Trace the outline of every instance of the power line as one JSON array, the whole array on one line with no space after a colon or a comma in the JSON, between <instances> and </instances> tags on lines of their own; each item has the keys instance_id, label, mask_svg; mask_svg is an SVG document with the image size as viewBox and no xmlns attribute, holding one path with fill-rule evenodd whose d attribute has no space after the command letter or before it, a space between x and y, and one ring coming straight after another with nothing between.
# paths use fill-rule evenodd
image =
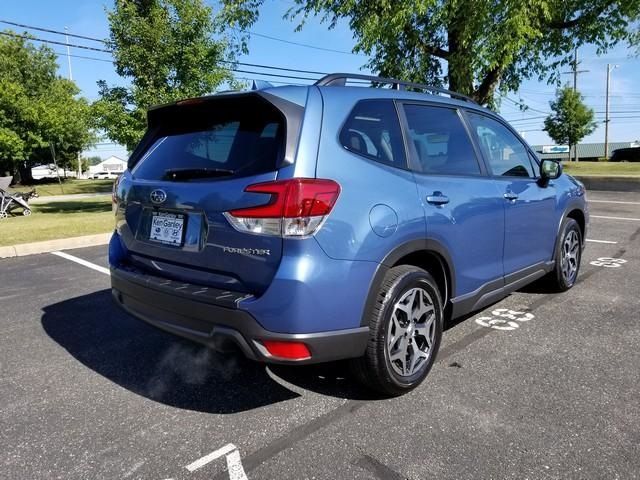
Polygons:
<instances>
[{"instance_id":1,"label":"power line","mask_svg":"<svg viewBox=\"0 0 640 480\"><path fill-rule=\"evenodd\" d=\"M290 68L243 62L237 62L225 60L221 60L220 63L235 65L249 66L250 67L293 72L298 73L302 73L322 75L326 75L326 72ZM67 43L35 37L8 32L0 32L0 34L30 40L58 45L67 46ZM75 44L68 44L69 47L78 48L112 54L112 50L102 49ZM40 27L32 27L25 25L23 27L36 29ZM51 30L50 31L64 35L64 33ZM299 78L298 79L314 80L316 79ZM252 72L240 72L243 73L254 73ZM97 60L106 61L102 59L95 59ZM86 59L90 59L90 57L86 57ZM63 55L57 52L59 55Z\"/></svg>"},{"instance_id":2,"label":"power line","mask_svg":"<svg viewBox=\"0 0 640 480\"><path fill-rule=\"evenodd\" d=\"M264 72L258 72L246 70L236 69L229 69L232 71L240 73L244 73L258 75L273 77L289 78L297 80L306 80L315 81L318 79L316 78L302 77L289 75L285 75L275 74Z\"/></svg>"},{"instance_id":3,"label":"power line","mask_svg":"<svg viewBox=\"0 0 640 480\"><path fill-rule=\"evenodd\" d=\"M106 42L105 40L87 36L69 33L56 30L39 27L22 24L5 20L0 20L0 23L6 24L23 28L61 35L66 35L72 37L98 42L105 44Z\"/></svg>"},{"instance_id":4,"label":"power line","mask_svg":"<svg viewBox=\"0 0 640 480\"><path fill-rule=\"evenodd\" d=\"M365 56L357 53L341 50L328 48L284 39L252 31L233 28L233 30L243 33L271 40L303 47L336 53L360 56ZM0 20L0 23L50 33L64 35L65 32L57 30L33 26L5 20ZM68 36L102 43L107 43L104 39L69 33Z\"/></svg>"},{"instance_id":5,"label":"power line","mask_svg":"<svg viewBox=\"0 0 640 480\"><path fill-rule=\"evenodd\" d=\"M548 112L536 109L525 105L527 108L527 110L531 110L535 112L544 114L546 115L550 113L551 112ZM514 100L507 96L502 97L509 101L518 106L523 105L523 103L522 102L518 102Z\"/></svg>"},{"instance_id":6,"label":"power line","mask_svg":"<svg viewBox=\"0 0 640 480\"><path fill-rule=\"evenodd\" d=\"M69 54L70 57L75 58L90 60L105 62L113 64L113 60L107 59L102 59L95 57L91 57L72 54ZM55 54L59 56L67 56L67 52L60 52L54 51Z\"/></svg>"},{"instance_id":7,"label":"power line","mask_svg":"<svg viewBox=\"0 0 640 480\"><path fill-rule=\"evenodd\" d=\"M274 70L287 71L298 73L306 73L311 74L326 75L328 72L313 71L309 70L295 69L284 67L280 67L249 63L238 62L228 61L221 61L221 63L233 64L237 65L268 69Z\"/></svg>"},{"instance_id":8,"label":"power line","mask_svg":"<svg viewBox=\"0 0 640 480\"><path fill-rule=\"evenodd\" d=\"M47 40L40 38L8 32L0 32L1 36L2 35L34 41L72 47L77 48L107 53L113 53L109 50L92 47L80 45L73 44L69 44L53 40Z\"/></svg>"},{"instance_id":9,"label":"power line","mask_svg":"<svg viewBox=\"0 0 640 480\"><path fill-rule=\"evenodd\" d=\"M545 116L536 116L532 117L528 117L519 119L508 119L506 120L510 122L514 122L531 121L537 119L542 119L547 117Z\"/></svg>"},{"instance_id":10,"label":"power line","mask_svg":"<svg viewBox=\"0 0 640 480\"><path fill-rule=\"evenodd\" d=\"M334 49L298 42L288 40L276 37L255 32L247 30L238 29L237 27L232 29L242 33L243 33L260 37L275 41L318 50L331 52L336 53L352 55L359 56L367 56L365 55L359 54L352 52L341 50Z\"/></svg>"}]
</instances>

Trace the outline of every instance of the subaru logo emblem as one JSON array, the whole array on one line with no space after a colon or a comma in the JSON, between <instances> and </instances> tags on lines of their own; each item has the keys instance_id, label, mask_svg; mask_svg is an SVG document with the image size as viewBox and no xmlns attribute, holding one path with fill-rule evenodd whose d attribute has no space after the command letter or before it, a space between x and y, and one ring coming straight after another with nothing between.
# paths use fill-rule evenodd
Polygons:
<instances>
[{"instance_id":1,"label":"subaru logo emblem","mask_svg":"<svg viewBox=\"0 0 640 480\"><path fill-rule=\"evenodd\" d=\"M152 203L159 204L163 203L166 199L167 197L166 193L162 190L158 189L152 191L150 195L150 199Z\"/></svg>"}]
</instances>

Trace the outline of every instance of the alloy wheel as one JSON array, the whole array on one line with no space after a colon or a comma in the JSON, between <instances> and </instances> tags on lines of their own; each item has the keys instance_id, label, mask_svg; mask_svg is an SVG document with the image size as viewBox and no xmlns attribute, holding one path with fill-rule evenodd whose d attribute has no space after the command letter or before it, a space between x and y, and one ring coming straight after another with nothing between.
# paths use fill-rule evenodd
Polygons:
<instances>
[{"instance_id":1,"label":"alloy wheel","mask_svg":"<svg viewBox=\"0 0 640 480\"><path fill-rule=\"evenodd\" d=\"M395 373L403 377L408 377L415 374L428 363L435 337L435 329L436 313L433 300L427 291L417 286L405 292L393 307L392 313L387 332L387 347L390 363Z\"/></svg>"},{"instance_id":2,"label":"alloy wheel","mask_svg":"<svg viewBox=\"0 0 640 480\"><path fill-rule=\"evenodd\" d=\"M575 230L571 230L566 236L563 243L562 248L561 264L563 277L568 284L572 284L576 279L579 263L580 247L580 243L578 234Z\"/></svg>"}]
</instances>

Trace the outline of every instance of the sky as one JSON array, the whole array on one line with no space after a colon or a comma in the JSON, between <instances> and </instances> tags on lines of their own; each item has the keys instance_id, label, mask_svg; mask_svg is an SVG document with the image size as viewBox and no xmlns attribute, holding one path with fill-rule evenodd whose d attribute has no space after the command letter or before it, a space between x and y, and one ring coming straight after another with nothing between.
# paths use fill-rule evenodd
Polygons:
<instances>
[{"instance_id":1,"label":"sky","mask_svg":"<svg viewBox=\"0 0 640 480\"><path fill-rule=\"evenodd\" d=\"M285 0L265 0L258 22L252 28L248 54L237 59L242 62L325 72L369 72L362 68L367 62L367 56L351 53L355 42L347 24L341 21L332 31L318 19L310 18L300 32L295 31L296 23L282 18L293 2ZM599 58L594 48L587 46L579 49L580 69L587 71L578 75L578 87L588 105L594 109L599 127L583 142L604 142L605 93L607 64L617 65L611 69L609 142L632 142L640 138L640 58L631 56L626 46L620 45ZM104 9L111 8L113 2L102 0L1 0L0 20L62 31L67 27L70 33L100 38L108 38L108 25ZM544 131L542 123L549 110L549 102L555 95L556 86L533 80L524 81L519 92L514 92L501 102L500 113L533 145L553 145ZM109 54L71 47L71 70L73 78L86 98L94 101L98 95L96 81L105 80L110 84L127 84L115 72ZM126 150L106 139L84 154L105 157L115 155L126 158ZM50 45L59 55L59 74L66 77L70 74L64 45ZM254 73L237 73L237 77L300 83L312 83L304 80L271 77ZM64 42L64 37L56 34L28 30L35 37ZM101 48L102 44L80 39L69 39L71 43ZM512 101L521 100L530 108L523 113ZM307 45L303 46L265 38L260 34ZM0 29L26 30L0 23ZM244 70L268 72L270 71L251 67L237 67ZM291 75L312 78L318 75L290 73ZM563 81L572 82L572 75L563 75ZM218 4L212 1L211 5L216 9Z\"/></svg>"}]
</instances>

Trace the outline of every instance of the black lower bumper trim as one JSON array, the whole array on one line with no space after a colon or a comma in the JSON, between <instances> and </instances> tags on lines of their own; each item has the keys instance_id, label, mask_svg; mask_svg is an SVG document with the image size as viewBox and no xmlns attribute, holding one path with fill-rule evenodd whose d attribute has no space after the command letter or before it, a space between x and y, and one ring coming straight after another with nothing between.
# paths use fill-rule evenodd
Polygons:
<instances>
[{"instance_id":1,"label":"black lower bumper trim","mask_svg":"<svg viewBox=\"0 0 640 480\"><path fill-rule=\"evenodd\" d=\"M171 289L164 289L161 283L149 283L138 275L131 277L128 272L111 267L112 291L114 298L119 305L132 315L163 330L222 351L230 340L249 358L269 363L292 364L302 364L317 363L362 356L365 351L369 335L368 327L306 334L288 334L273 332L264 329L248 312L233 307L217 305L210 302L203 302L178 294ZM299 341L307 345L311 353L311 358L304 360L287 360L270 356L261 345L261 340Z\"/></svg>"}]
</instances>

